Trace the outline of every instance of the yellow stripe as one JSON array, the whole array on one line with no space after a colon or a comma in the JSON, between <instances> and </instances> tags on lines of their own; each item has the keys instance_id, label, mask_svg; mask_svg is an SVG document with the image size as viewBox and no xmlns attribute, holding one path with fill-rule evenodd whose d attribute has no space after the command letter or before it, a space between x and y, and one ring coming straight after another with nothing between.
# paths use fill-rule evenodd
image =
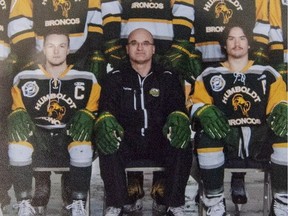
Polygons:
<instances>
[{"instance_id":1,"label":"yellow stripe","mask_svg":"<svg viewBox=\"0 0 288 216\"><path fill-rule=\"evenodd\" d=\"M184 113L180 111L175 111L170 114L170 115L174 113L177 114L178 114L184 117L189 120L189 117Z\"/></svg>"},{"instance_id":2,"label":"yellow stripe","mask_svg":"<svg viewBox=\"0 0 288 216\"><path fill-rule=\"evenodd\" d=\"M71 142L68 146L68 150L70 150L72 147L84 145L92 146L92 145L91 141L75 141Z\"/></svg>"},{"instance_id":3,"label":"yellow stripe","mask_svg":"<svg viewBox=\"0 0 288 216\"><path fill-rule=\"evenodd\" d=\"M274 44L270 46L270 49L273 50L283 50L284 48L283 44Z\"/></svg>"},{"instance_id":4,"label":"yellow stripe","mask_svg":"<svg viewBox=\"0 0 288 216\"><path fill-rule=\"evenodd\" d=\"M103 34L103 29L100 27L93 26L89 26L88 29L89 32L95 32Z\"/></svg>"},{"instance_id":5,"label":"yellow stripe","mask_svg":"<svg viewBox=\"0 0 288 216\"><path fill-rule=\"evenodd\" d=\"M27 32L29 33L25 33L15 37L12 39L12 43L14 44L18 43L18 42L29 38L33 38L35 37L35 33L33 32Z\"/></svg>"},{"instance_id":6,"label":"yellow stripe","mask_svg":"<svg viewBox=\"0 0 288 216\"><path fill-rule=\"evenodd\" d=\"M103 25L105 25L112 22L119 22L120 23L121 22L121 18L119 17L108 17L103 20Z\"/></svg>"},{"instance_id":7,"label":"yellow stripe","mask_svg":"<svg viewBox=\"0 0 288 216\"><path fill-rule=\"evenodd\" d=\"M219 42L217 41L211 41L209 42L205 42L197 43L197 46L202 46L215 45L219 45Z\"/></svg>"},{"instance_id":8,"label":"yellow stripe","mask_svg":"<svg viewBox=\"0 0 288 216\"><path fill-rule=\"evenodd\" d=\"M102 120L107 117L115 117L113 115L108 112L107 112L103 114L101 114L101 116L97 119L96 124L100 122Z\"/></svg>"},{"instance_id":9,"label":"yellow stripe","mask_svg":"<svg viewBox=\"0 0 288 216\"><path fill-rule=\"evenodd\" d=\"M268 42L268 39L262 37L256 36L254 36L253 39L258 42L265 44L268 44L269 40Z\"/></svg>"},{"instance_id":10,"label":"yellow stripe","mask_svg":"<svg viewBox=\"0 0 288 216\"><path fill-rule=\"evenodd\" d=\"M185 26L189 28L192 28L192 23L188 21L181 19L173 19L173 24Z\"/></svg>"},{"instance_id":11,"label":"yellow stripe","mask_svg":"<svg viewBox=\"0 0 288 216\"><path fill-rule=\"evenodd\" d=\"M288 148L288 143L275 143L271 146L274 148Z\"/></svg>"},{"instance_id":12,"label":"yellow stripe","mask_svg":"<svg viewBox=\"0 0 288 216\"><path fill-rule=\"evenodd\" d=\"M9 143L9 145L17 145L26 146L26 147L34 149L32 144L26 141L22 141L16 142L13 141L13 143Z\"/></svg>"},{"instance_id":13,"label":"yellow stripe","mask_svg":"<svg viewBox=\"0 0 288 216\"><path fill-rule=\"evenodd\" d=\"M129 19L129 22L143 22L141 23L146 22L152 23L150 22L154 23L152 22L157 23L161 23L172 24L172 21L168 20L158 19L151 19L145 18L147 19L140 18L142 19L133 18L135 19ZM123 23L128 23L128 20L122 20Z\"/></svg>"},{"instance_id":14,"label":"yellow stripe","mask_svg":"<svg viewBox=\"0 0 288 216\"><path fill-rule=\"evenodd\" d=\"M224 147L217 147L213 148L201 148L197 149L197 153L207 153L218 152L222 152Z\"/></svg>"}]
</instances>

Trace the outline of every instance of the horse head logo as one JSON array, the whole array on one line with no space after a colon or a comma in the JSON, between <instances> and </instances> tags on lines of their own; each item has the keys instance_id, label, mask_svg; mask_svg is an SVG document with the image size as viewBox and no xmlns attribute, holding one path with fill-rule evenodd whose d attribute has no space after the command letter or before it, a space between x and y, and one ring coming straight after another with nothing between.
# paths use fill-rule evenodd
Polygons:
<instances>
[{"instance_id":1,"label":"horse head logo","mask_svg":"<svg viewBox=\"0 0 288 216\"><path fill-rule=\"evenodd\" d=\"M47 111L49 117L53 117L53 116L58 120L62 120L62 119L66 112L66 108L64 106L60 106L58 102L56 100L52 100L50 103L50 104Z\"/></svg>"},{"instance_id":2,"label":"horse head logo","mask_svg":"<svg viewBox=\"0 0 288 216\"><path fill-rule=\"evenodd\" d=\"M232 16L233 12L232 10L228 8L226 4L224 2L220 2L215 6L215 10L216 18L220 18L219 17L222 13L223 17L223 24L227 24Z\"/></svg>"},{"instance_id":3,"label":"horse head logo","mask_svg":"<svg viewBox=\"0 0 288 216\"><path fill-rule=\"evenodd\" d=\"M68 18L68 12L71 8L71 2L68 0L53 0L53 5L55 13L57 11L58 11L59 6L62 10L62 15L66 18Z\"/></svg>"},{"instance_id":4,"label":"horse head logo","mask_svg":"<svg viewBox=\"0 0 288 216\"><path fill-rule=\"evenodd\" d=\"M232 103L233 106L235 111L237 111L238 107L241 109L242 113L244 116L248 117L248 111L249 111L251 107L251 103L250 102L245 100L243 96L241 94L237 94L233 96Z\"/></svg>"}]
</instances>

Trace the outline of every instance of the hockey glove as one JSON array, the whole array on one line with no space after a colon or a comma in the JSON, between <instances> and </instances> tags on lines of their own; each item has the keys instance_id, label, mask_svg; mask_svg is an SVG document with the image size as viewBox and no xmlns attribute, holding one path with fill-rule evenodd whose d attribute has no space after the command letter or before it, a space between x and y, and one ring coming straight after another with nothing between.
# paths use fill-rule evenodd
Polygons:
<instances>
[{"instance_id":1,"label":"hockey glove","mask_svg":"<svg viewBox=\"0 0 288 216\"><path fill-rule=\"evenodd\" d=\"M174 70L179 73L179 74L182 78L190 83L194 83L194 82L197 77L201 72L202 69L201 60L202 57L200 52L196 50L192 43L188 41L184 40L180 41L175 41L165 55L161 58L160 59L160 64L164 66L164 68L171 70Z\"/></svg>"},{"instance_id":2,"label":"hockey glove","mask_svg":"<svg viewBox=\"0 0 288 216\"><path fill-rule=\"evenodd\" d=\"M281 75L283 79L286 84L286 88L288 88L287 83L288 80L286 79L288 79L287 74L288 70L288 66L287 63L284 63L280 64L276 66L275 67L275 68Z\"/></svg>"},{"instance_id":3,"label":"hockey glove","mask_svg":"<svg viewBox=\"0 0 288 216\"><path fill-rule=\"evenodd\" d=\"M212 105L205 105L202 107L198 108L193 116L199 119L204 131L207 135L213 139L220 139L225 138L230 130L230 127L224 115L216 106Z\"/></svg>"},{"instance_id":4,"label":"hockey glove","mask_svg":"<svg viewBox=\"0 0 288 216\"><path fill-rule=\"evenodd\" d=\"M8 116L8 135L9 141L13 141L17 142L21 141L25 141L31 136L32 136L35 131L35 125L29 115L24 108L19 108L15 110Z\"/></svg>"},{"instance_id":5,"label":"hockey glove","mask_svg":"<svg viewBox=\"0 0 288 216\"><path fill-rule=\"evenodd\" d=\"M96 77L99 82L100 84L101 82L101 81L104 77L106 73L106 64L105 59L103 54L100 50L96 50L90 57L89 62L89 71L91 71Z\"/></svg>"},{"instance_id":6,"label":"hockey glove","mask_svg":"<svg viewBox=\"0 0 288 216\"><path fill-rule=\"evenodd\" d=\"M111 113L107 112L103 112L96 121L94 131L95 129L95 140L97 148L104 154L106 155L108 154L112 154L117 151L120 145L120 143L123 138L124 134L124 130L117 120Z\"/></svg>"},{"instance_id":7,"label":"hockey glove","mask_svg":"<svg viewBox=\"0 0 288 216\"><path fill-rule=\"evenodd\" d=\"M267 49L262 46L257 47L253 53L253 56L254 64L263 65L267 65L269 60L268 57Z\"/></svg>"},{"instance_id":8,"label":"hockey glove","mask_svg":"<svg viewBox=\"0 0 288 216\"><path fill-rule=\"evenodd\" d=\"M86 109L82 109L78 111L77 111L72 118L68 124L68 129L67 134L71 136L72 137L74 141L90 141L93 129L93 125L94 123L95 117L93 114L93 113Z\"/></svg>"},{"instance_id":9,"label":"hockey glove","mask_svg":"<svg viewBox=\"0 0 288 216\"><path fill-rule=\"evenodd\" d=\"M269 125L276 135L283 137L287 136L287 128L288 120L287 122L288 108L288 104L283 102L281 102L276 105L271 112L267 120L267 121Z\"/></svg>"},{"instance_id":10,"label":"hockey glove","mask_svg":"<svg viewBox=\"0 0 288 216\"><path fill-rule=\"evenodd\" d=\"M170 142L171 145L176 148L180 148L185 149L188 145L190 141L191 133L190 126L190 122L188 117L185 113L178 111L176 111L171 113L168 117L166 122L163 128L163 132L164 136L168 138Z\"/></svg>"},{"instance_id":11,"label":"hockey glove","mask_svg":"<svg viewBox=\"0 0 288 216\"><path fill-rule=\"evenodd\" d=\"M3 70L0 70L4 72L0 74L1 79L3 76L4 78L7 77L14 77L14 70L17 60L17 56L14 54L10 54L4 61L0 61L2 62L0 65L2 69Z\"/></svg>"},{"instance_id":12,"label":"hockey glove","mask_svg":"<svg viewBox=\"0 0 288 216\"><path fill-rule=\"evenodd\" d=\"M104 43L104 53L108 63L110 63L114 69L116 69L120 67L120 65L128 61L125 49L122 45L120 39L114 39Z\"/></svg>"}]
</instances>

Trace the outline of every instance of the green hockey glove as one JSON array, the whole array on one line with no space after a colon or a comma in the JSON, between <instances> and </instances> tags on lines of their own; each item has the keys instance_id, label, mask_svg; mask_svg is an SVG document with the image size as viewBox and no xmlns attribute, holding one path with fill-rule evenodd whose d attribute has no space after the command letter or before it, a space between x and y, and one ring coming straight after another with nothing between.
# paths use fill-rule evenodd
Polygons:
<instances>
[{"instance_id":1,"label":"green hockey glove","mask_svg":"<svg viewBox=\"0 0 288 216\"><path fill-rule=\"evenodd\" d=\"M123 138L124 134L124 130L113 115L111 113L107 112L103 112L96 121L94 129L95 131L95 140L97 148L104 154L112 154L117 151L120 145L120 143Z\"/></svg>"},{"instance_id":2,"label":"green hockey glove","mask_svg":"<svg viewBox=\"0 0 288 216\"><path fill-rule=\"evenodd\" d=\"M89 68L88 70L95 74L96 77L99 83L101 83L101 81L104 77L106 73L106 63L105 58L103 54L100 50L96 50L90 57L89 62Z\"/></svg>"},{"instance_id":3,"label":"green hockey glove","mask_svg":"<svg viewBox=\"0 0 288 216\"><path fill-rule=\"evenodd\" d=\"M24 108L18 108L8 115L8 135L9 141L13 141L17 142L21 141L25 141L31 136L32 136L35 131L35 125L29 115Z\"/></svg>"},{"instance_id":4,"label":"green hockey glove","mask_svg":"<svg viewBox=\"0 0 288 216\"><path fill-rule=\"evenodd\" d=\"M171 47L167 52L161 59L160 57L160 64L161 64L166 68L170 70L174 70L179 73L180 76L185 80L191 83L195 83L194 82L197 77L201 72L202 68L201 61L202 57L200 52L196 50L193 44L186 40L181 40L183 41L178 40L173 43Z\"/></svg>"},{"instance_id":5,"label":"green hockey glove","mask_svg":"<svg viewBox=\"0 0 288 216\"><path fill-rule=\"evenodd\" d=\"M288 120L287 122L288 108L288 104L283 102L280 102L274 107L269 116L267 120L267 121L269 125L276 135L283 137L287 136L287 128Z\"/></svg>"},{"instance_id":6,"label":"green hockey glove","mask_svg":"<svg viewBox=\"0 0 288 216\"><path fill-rule=\"evenodd\" d=\"M78 111L77 111L72 118L68 124L68 129L67 134L71 136L72 137L74 141L90 141L93 129L93 125L94 123L95 117L93 114L93 113L86 109L82 109Z\"/></svg>"},{"instance_id":7,"label":"green hockey glove","mask_svg":"<svg viewBox=\"0 0 288 216\"><path fill-rule=\"evenodd\" d=\"M38 68L38 64L39 64L43 63L45 58L43 53L41 51L40 53L36 53L28 54L24 56L19 56L17 57L17 61L15 67L15 69L17 73L24 70L33 70Z\"/></svg>"},{"instance_id":8,"label":"green hockey glove","mask_svg":"<svg viewBox=\"0 0 288 216\"><path fill-rule=\"evenodd\" d=\"M128 61L125 48L124 47L121 43L120 39L114 39L104 43L104 53L108 63L110 63L114 69L119 68L121 64L122 64Z\"/></svg>"},{"instance_id":9,"label":"green hockey glove","mask_svg":"<svg viewBox=\"0 0 288 216\"><path fill-rule=\"evenodd\" d=\"M253 53L253 56L254 64L263 65L267 65L269 60L267 50L266 48L259 46L258 49L257 47Z\"/></svg>"},{"instance_id":10,"label":"green hockey glove","mask_svg":"<svg viewBox=\"0 0 288 216\"><path fill-rule=\"evenodd\" d=\"M227 120L225 116L216 106L212 105L205 105L202 107L198 108L194 114L194 117L198 118L203 128L205 133L211 137L213 139L220 139L225 138L230 130L230 127Z\"/></svg>"},{"instance_id":11,"label":"green hockey glove","mask_svg":"<svg viewBox=\"0 0 288 216\"><path fill-rule=\"evenodd\" d=\"M3 76L3 78L8 77L14 77L15 71L14 72L17 60L17 56L15 54L11 54L3 61L1 61L1 67L3 72L4 73L0 74L1 79Z\"/></svg>"},{"instance_id":12,"label":"green hockey glove","mask_svg":"<svg viewBox=\"0 0 288 216\"><path fill-rule=\"evenodd\" d=\"M180 148L185 149L188 145L190 141L191 134L189 117L184 113L179 111L176 111L171 113L168 117L166 122L163 128L163 132L164 136L168 138L170 142L171 145L176 148Z\"/></svg>"},{"instance_id":13,"label":"green hockey glove","mask_svg":"<svg viewBox=\"0 0 288 216\"><path fill-rule=\"evenodd\" d=\"M287 78L288 67L287 63L283 63L281 64L280 64L276 66L275 67L275 68L281 75L283 79L286 84L286 90L288 87L287 82L288 76Z\"/></svg>"}]
</instances>

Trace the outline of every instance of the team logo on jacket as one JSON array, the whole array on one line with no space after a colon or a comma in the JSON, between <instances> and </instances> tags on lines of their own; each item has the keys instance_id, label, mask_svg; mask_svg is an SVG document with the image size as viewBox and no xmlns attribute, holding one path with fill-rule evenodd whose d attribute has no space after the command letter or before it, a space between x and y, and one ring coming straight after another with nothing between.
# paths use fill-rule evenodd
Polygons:
<instances>
[{"instance_id":1,"label":"team logo on jacket","mask_svg":"<svg viewBox=\"0 0 288 216\"><path fill-rule=\"evenodd\" d=\"M154 97L159 97L160 93L160 90L155 88L151 88L153 89L150 89L149 94L153 96Z\"/></svg>"},{"instance_id":2,"label":"team logo on jacket","mask_svg":"<svg viewBox=\"0 0 288 216\"><path fill-rule=\"evenodd\" d=\"M227 24L232 16L233 15L233 11L227 7L228 6L224 3L226 2L221 2L217 3L217 4L215 8L215 12L216 18L219 18L221 14L223 17L223 24Z\"/></svg>"},{"instance_id":3,"label":"team logo on jacket","mask_svg":"<svg viewBox=\"0 0 288 216\"><path fill-rule=\"evenodd\" d=\"M239 108L244 116L249 117L248 112L250 110L251 106L251 102L244 99L243 95L241 94L235 94L232 99L232 105L234 109L234 111L237 111L238 109Z\"/></svg>"},{"instance_id":4,"label":"team logo on jacket","mask_svg":"<svg viewBox=\"0 0 288 216\"><path fill-rule=\"evenodd\" d=\"M56 100L51 100L51 102L50 102L47 110L48 114L48 116L56 119L61 121L66 112L66 108L63 106L59 105L58 101Z\"/></svg>"},{"instance_id":5,"label":"team logo on jacket","mask_svg":"<svg viewBox=\"0 0 288 216\"><path fill-rule=\"evenodd\" d=\"M26 97L29 97L30 98L35 96L35 94L36 96L39 90L39 87L35 81L30 81L28 82L27 82L21 87L23 95Z\"/></svg>"},{"instance_id":6,"label":"team logo on jacket","mask_svg":"<svg viewBox=\"0 0 288 216\"><path fill-rule=\"evenodd\" d=\"M210 81L210 84L213 91L218 92L222 90L225 86L226 85L226 81L223 79L222 75L216 75L212 77Z\"/></svg>"},{"instance_id":7,"label":"team logo on jacket","mask_svg":"<svg viewBox=\"0 0 288 216\"><path fill-rule=\"evenodd\" d=\"M71 2L68 0L53 0L53 5L55 13L57 11L58 11L59 8L63 9L62 10L62 15L66 18L68 18L68 12L71 8Z\"/></svg>"}]
</instances>

